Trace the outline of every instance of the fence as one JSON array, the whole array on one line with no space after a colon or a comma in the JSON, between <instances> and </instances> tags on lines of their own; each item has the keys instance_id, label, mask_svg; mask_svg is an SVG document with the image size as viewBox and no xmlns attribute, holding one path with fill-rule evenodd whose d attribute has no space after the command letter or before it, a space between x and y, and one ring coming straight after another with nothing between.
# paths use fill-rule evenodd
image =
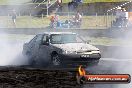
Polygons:
<instances>
[{"instance_id":1,"label":"fence","mask_svg":"<svg viewBox=\"0 0 132 88\"><path fill-rule=\"evenodd\" d=\"M13 27L20 28L42 28L49 27L51 15L48 16L47 18L47 16L42 14L43 15L36 15L28 14L30 15L21 16L21 14L17 14L16 24L15 27L13 23L10 15L6 16L0 16L0 27L3 28L15 28ZM98 15L97 13L94 15L89 16L85 15L83 15L84 13L82 15L82 23L80 29L106 29L111 27L112 25L112 23L115 19L115 15L107 13L103 15ZM75 15L75 13L66 12L62 12L60 13L53 13L52 15L57 14L59 15L59 20L64 23L67 20L71 20L73 15ZM66 27L69 28L71 27Z\"/></svg>"}]
</instances>

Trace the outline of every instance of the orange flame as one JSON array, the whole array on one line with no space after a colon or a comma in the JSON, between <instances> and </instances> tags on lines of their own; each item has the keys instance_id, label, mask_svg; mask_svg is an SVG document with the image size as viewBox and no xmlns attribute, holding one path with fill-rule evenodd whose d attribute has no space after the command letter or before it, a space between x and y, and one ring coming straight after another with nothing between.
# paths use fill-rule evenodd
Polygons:
<instances>
[{"instance_id":1,"label":"orange flame","mask_svg":"<svg viewBox=\"0 0 132 88\"><path fill-rule=\"evenodd\" d=\"M83 66L79 66L79 70L78 68L79 72L79 75L82 76L86 75L86 71L81 67Z\"/></svg>"}]
</instances>

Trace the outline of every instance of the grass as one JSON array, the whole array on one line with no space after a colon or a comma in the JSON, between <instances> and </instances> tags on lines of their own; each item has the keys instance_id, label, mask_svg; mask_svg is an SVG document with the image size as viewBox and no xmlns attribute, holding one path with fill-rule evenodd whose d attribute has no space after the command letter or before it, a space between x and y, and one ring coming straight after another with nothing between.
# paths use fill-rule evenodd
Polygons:
<instances>
[{"instance_id":1,"label":"grass","mask_svg":"<svg viewBox=\"0 0 132 88\"><path fill-rule=\"evenodd\" d=\"M111 21L114 20L114 17L108 16L83 16L82 21L82 23L81 28L86 29L105 29L111 26ZM44 28L49 26L50 22L50 15L49 17L45 17L41 18L43 17L37 18L39 17L25 16L17 16L16 23L16 28ZM0 27L3 28L14 28L13 22L12 21L11 16L0 16ZM71 16L59 16L60 21L64 21L63 22L68 19L70 19L73 17Z\"/></svg>"}]
</instances>

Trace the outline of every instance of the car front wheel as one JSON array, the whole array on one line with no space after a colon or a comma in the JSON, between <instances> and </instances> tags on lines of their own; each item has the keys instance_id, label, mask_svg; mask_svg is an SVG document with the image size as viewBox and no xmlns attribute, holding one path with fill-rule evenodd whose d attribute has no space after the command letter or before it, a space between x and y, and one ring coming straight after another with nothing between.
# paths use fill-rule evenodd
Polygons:
<instances>
[{"instance_id":1,"label":"car front wheel","mask_svg":"<svg viewBox=\"0 0 132 88\"><path fill-rule=\"evenodd\" d=\"M51 60L52 65L55 66L60 66L61 65L61 61L60 58L58 54L53 54Z\"/></svg>"}]
</instances>

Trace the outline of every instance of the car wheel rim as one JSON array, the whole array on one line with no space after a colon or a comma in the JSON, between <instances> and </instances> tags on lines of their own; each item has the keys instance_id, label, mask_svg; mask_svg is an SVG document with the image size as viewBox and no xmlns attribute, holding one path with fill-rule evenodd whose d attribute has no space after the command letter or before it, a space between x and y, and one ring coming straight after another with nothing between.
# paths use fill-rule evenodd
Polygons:
<instances>
[{"instance_id":1,"label":"car wheel rim","mask_svg":"<svg viewBox=\"0 0 132 88\"><path fill-rule=\"evenodd\" d=\"M58 55L53 57L53 62L52 60L53 64L54 65L60 65L60 60Z\"/></svg>"}]
</instances>

